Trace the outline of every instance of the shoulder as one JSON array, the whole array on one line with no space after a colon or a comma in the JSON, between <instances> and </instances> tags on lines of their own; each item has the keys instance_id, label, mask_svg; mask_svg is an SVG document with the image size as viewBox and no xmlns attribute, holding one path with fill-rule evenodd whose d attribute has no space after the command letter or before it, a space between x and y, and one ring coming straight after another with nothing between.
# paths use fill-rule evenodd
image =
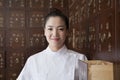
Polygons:
<instances>
[{"instance_id":1,"label":"shoulder","mask_svg":"<svg viewBox=\"0 0 120 80\"><path fill-rule=\"evenodd\" d=\"M28 57L27 61L31 61L30 62L41 58L39 57L42 57L43 55L44 52L45 54L45 50L42 51L32 55L29 57Z\"/></svg>"},{"instance_id":2,"label":"shoulder","mask_svg":"<svg viewBox=\"0 0 120 80\"><path fill-rule=\"evenodd\" d=\"M83 60L87 60L87 57L83 54L72 50L68 49L68 53L73 56L79 59L80 60L85 61Z\"/></svg>"}]
</instances>

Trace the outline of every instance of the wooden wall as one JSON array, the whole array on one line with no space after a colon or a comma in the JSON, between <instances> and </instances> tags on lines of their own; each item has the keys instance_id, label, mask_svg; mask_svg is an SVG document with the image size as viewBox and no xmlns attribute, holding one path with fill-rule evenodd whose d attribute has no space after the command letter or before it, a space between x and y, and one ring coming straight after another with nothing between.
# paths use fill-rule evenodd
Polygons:
<instances>
[{"instance_id":1,"label":"wooden wall","mask_svg":"<svg viewBox=\"0 0 120 80\"><path fill-rule=\"evenodd\" d=\"M69 0L69 13L70 25L71 29L70 29L72 33L69 35L70 37L68 42L74 44L68 47L78 51L83 53L86 54L89 59L105 60L109 61L114 62L115 76L115 80L120 80L120 75L119 77L120 69L120 36L119 38L120 30L120 0Z\"/></svg>"}]
</instances>

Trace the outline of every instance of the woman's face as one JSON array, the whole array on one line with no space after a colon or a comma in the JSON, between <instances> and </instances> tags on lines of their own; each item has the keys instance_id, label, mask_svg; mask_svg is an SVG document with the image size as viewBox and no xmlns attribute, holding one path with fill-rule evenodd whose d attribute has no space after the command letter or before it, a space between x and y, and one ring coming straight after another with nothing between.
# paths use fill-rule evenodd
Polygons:
<instances>
[{"instance_id":1,"label":"woman's face","mask_svg":"<svg viewBox=\"0 0 120 80\"><path fill-rule=\"evenodd\" d=\"M44 33L48 42L50 47L52 47L61 48L64 44L67 33L65 22L62 20L63 19L58 16L53 16L55 17L49 17L49 18L46 23L45 26Z\"/></svg>"}]
</instances>

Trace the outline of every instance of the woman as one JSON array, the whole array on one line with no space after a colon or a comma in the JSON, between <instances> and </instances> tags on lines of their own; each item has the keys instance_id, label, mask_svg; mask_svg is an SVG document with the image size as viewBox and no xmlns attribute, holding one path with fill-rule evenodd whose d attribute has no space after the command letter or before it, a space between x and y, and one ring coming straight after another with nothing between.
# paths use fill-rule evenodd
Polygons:
<instances>
[{"instance_id":1,"label":"woman","mask_svg":"<svg viewBox=\"0 0 120 80\"><path fill-rule=\"evenodd\" d=\"M60 11L56 9L52 11L46 16L45 21L44 34L48 42L48 47L44 50L43 51L29 57L24 67L17 80L74 80L76 76L75 73L75 69L77 69L78 65L77 66L78 60L87 60L87 59L84 55L74 51L67 49L67 48L64 43L66 38L69 26L68 18Z\"/></svg>"}]
</instances>

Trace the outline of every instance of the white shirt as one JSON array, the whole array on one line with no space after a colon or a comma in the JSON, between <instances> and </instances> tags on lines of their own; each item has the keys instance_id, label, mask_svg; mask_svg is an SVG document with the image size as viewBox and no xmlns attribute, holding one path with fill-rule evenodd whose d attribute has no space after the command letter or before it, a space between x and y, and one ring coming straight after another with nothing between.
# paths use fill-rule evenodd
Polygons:
<instances>
[{"instance_id":1,"label":"white shirt","mask_svg":"<svg viewBox=\"0 0 120 80\"><path fill-rule=\"evenodd\" d=\"M32 57L29 57L22 71L17 79L18 80L74 80L75 76L75 69L77 65L78 60L87 60L87 59L84 55L74 51L67 49L66 46L64 46L56 52L54 52L48 47L44 50L43 51L31 56Z\"/></svg>"}]
</instances>

